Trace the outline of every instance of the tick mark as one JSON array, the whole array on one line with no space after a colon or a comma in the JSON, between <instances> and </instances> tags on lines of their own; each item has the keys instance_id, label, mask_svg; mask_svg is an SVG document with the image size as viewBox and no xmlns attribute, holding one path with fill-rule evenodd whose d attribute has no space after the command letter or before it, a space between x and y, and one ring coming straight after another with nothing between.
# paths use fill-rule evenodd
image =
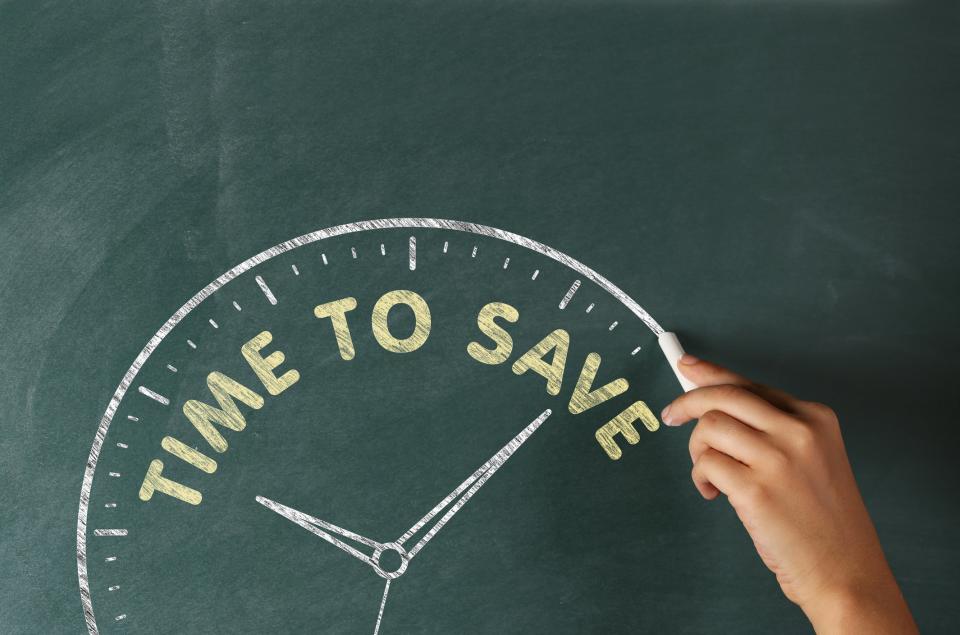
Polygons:
<instances>
[{"instance_id":1,"label":"tick mark","mask_svg":"<svg viewBox=\"0 0 960 635\"><path fill-rule=\"evenodd\" d=\"M208 320L208 321L213 328L215 329L219 329L219 326L216 321L215 322L212 318Z\"/></svg>"},{"instance_id":2,"label":"tick mark","mask_svg":"<svg viewBox=\"0 0 960 635\"><path fill-rule=\"evenodd\" d=\"M239 312L243 310L242 309L240 305L234 300L232 303L234 308Z\"/></svg>"},{"instance_id":3,"label":"tick mark","mask_svg":"<svg viewBox=\"0 0 960 635\"><path fill-rule=\"evenodd\" d=\"M271 290L262 277L258 275L254 278L256 282L265 296L272 306L277 304L277 299Z\"/></svg>"},{"instance_id":4,"label":"tick mark","mask_svg":"<svg viewBox=\"0 0 960 635\"><path fill-rule=\"evenodd\" d=\"M581 280L577 279L572 284L560 302L558 307L562 310L565 309L581 285Z\"/></svg>"},{"instance_id":5,"label":"tick mark","mask_svg":"<svg viewBox=\"0 0 960 635\"><path fill-rule=\"evenodd\" d=\"M142 385L138 387L138 392L143 395L167 407L170 403L170 400L166 397Z\"/></svg>"},{"instance_id":6,"label":"tick mark","mask_svg":"<svg viewBox=\"0 0 960 635\"><path fill-rule=\"evenodd\" d=\"M409 269L412 271L416 269L417 256L416 253L416 237L412 236L409 239Z\"/></svg>"},{"instance_id":7,"label":"tick mark","mask_svg":"<svg viewBox=\"0 0 960 635\"><path fill-rule=\"evenodd\" d=\"M618 321L614 321L613 324L612 322L608 328L609 332L610 331L614 330L617 326L618 325Z\"/></svg>"},{"instance_id":8,"label":"tick mark","mask_svg":"<svg viewBox=\"0 0 960 635\"><path fill-rule=\"evenodd\" d=\"M128 529L94 529L94 535L98 537L122 537L128 535Z\"/></svg>"}]
</instances>

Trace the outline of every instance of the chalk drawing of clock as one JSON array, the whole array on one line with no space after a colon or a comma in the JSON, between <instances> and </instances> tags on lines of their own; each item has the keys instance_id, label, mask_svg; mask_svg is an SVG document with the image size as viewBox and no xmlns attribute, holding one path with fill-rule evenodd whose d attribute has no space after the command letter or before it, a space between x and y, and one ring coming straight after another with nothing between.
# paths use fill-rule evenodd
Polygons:
<instances>
[{"instance_id":1,"label":"chalk drawing of clock","mask_svg":"<svg viewBox=\"0 0 960 635\"><path fill-rule=\"evenodd\" d=\"M675 380L656 343L663 330L641 306L606 278L566 254L531 239L483 225L432 218L396 218L346 224L306 234L262 252L221 275L175 312L150 339L123 377L97 429L83 478L77 525L77 561L81 600L88 632L582 632L629 607L643 556L642 530L649 521L656 456L657 407L675 394Z\"/></svg>"}]
</instances>

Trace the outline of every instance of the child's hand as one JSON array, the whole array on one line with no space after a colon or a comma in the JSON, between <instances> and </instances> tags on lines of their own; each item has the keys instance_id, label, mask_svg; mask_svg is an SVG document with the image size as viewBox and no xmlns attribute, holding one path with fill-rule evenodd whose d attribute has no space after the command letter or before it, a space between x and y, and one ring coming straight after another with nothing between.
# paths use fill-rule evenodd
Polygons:
<instances>
[{"instance_id":1,"label":"child's hand","mask_svg":"<svg viewBox=\"0 0 960 635\"><path fill-rule=\"evenodd\" d=\"M748 532L763 562L774 572L785 595L802 608L818 633L916 633L916 627L885 559L874 528L858 490L844 447L836 414L825 405L800 400L778 390L753 383L725 369L686 355L680 360L680 371L700 387L675 399L661 414L664 424L674 426L699 418L689 442L693 481L703 497L709 500L724 492Z\"/></svg>"}]
</instances>

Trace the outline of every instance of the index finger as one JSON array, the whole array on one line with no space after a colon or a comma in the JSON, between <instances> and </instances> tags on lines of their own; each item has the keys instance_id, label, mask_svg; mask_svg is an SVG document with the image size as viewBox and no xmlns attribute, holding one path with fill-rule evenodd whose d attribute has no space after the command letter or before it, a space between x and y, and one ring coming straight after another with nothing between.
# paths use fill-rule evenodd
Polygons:
<instances>
[{"instance_id":1,"label":"index finger","mask_svg":"<svg viewBox=\"0 0 960 635\"><path fill-rule=\"evenodd\" d=\"M742 386L725 384L698 388L680 396L665 408L661 415L664 425L677 426L694 419L698 419L705 413L711 410L721 411L756 429L768 432L773 428L790 420L790 416L761 397Z\"/></svg>"},{"instance_id":2,"label":"index finger","mask_svg":"<svg viewBox=\"0 0 960 635\"><path fill-rule=\"evenodd\" d=\"M727 384L740 386L756 394L787 413L797 413L799 400L784 391L754 382L722 366L686 354L678 361L678 367L682 373L699 387Z\"/></svg>"}]
</instances>

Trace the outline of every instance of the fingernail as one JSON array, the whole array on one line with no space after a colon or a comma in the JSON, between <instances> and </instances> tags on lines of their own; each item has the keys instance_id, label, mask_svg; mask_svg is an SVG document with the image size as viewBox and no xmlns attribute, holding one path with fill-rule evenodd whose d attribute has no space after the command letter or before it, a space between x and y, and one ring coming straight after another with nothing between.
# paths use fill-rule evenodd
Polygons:
<instances>
[{"instance_id":1,"label":"fingernail","mask_svg":"<svg viewBox=\"0 0 960 635\"><path fill-rule=\"evenodd\" d=\"M663 410L661 414L661 419L665 425L669 426L673 425L670 415L671 405L667 405Z\"/></svg>"},{"instance_id":2,"label":"fingernail","mask_svg":"<svg viewBox=\"0 0 960 635\"><path fill-rule=\"evenodd\" d=\"M680 364L689 365L693 365L701 361L696 357L687 353L686 353L678 360Z\"/></svg>"}]
</instances>

